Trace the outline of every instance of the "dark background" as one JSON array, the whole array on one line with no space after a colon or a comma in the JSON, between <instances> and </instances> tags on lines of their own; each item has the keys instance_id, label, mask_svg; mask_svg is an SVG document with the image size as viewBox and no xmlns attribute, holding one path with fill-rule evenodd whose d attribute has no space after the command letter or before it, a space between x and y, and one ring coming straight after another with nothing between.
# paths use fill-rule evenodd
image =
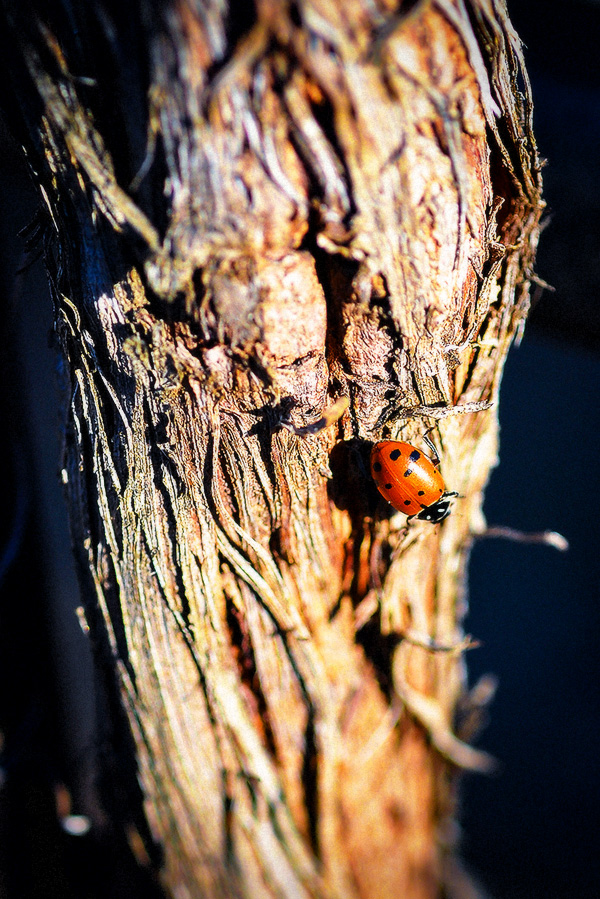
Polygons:
<instances>
[{"instance_id":1,"label":"dark background","mask_svg":"<svg viewBox=\"0 0 600 899\"><path fill-rule=\"evenodd\" d=\"M511 351L501 392L501 464L493 475L484 503L488 522L531 531L557 530L570 541L570 552L497 540L481 540L472 551L468 631L483 644L468 655L469 683L488 671L499 677L499 690L480 744L502 761L499 775L466 778L463 793L463 858L493 899L597 899L600 895L599 831L600 551L597 547L600 482L600 152L600 5L592 2L545 3L515 0L509 6L515 27L524 40L535 103L534 124L542 155L549 161L544 176L548 224L540 244L537 273L556 288L535 306L521 346ZM60 364L49 344L52 310L41 266L31 265L15 284L14 273L28 258L17 232L31 220L36 206L16 150L0 138L0 346L1 484L0 529L0 732L5 735L0 768L0 899L86 899L147 899L155 889L110 841L103 847L65 831L56 822L56 801L66 822L78 823L67 814L83 814L96 821L99 814L91 781L99 742L88 642L72 612L78 601L60 485Z\"/></svg>"},{"instance_id":2,"label":"dark background","mask_svg":"<svg viewBox=\"0 0 600 899\"><path fill-rule=\"evenodd\" d=\"M547 159L544 180L548 223L540 242L536 271L556 289L544 295L533 311L521 346L511 350L501 390L501 464L491 478L484 509L488 522L534 531L549 529L561 532L570 542L569 552L496 540L481 541L473 550L470 572L470 611L465 628L484 644L468 658L470 682L486 671L496 673L500 682L489 725L479 742L503 762L500 776L467 780L463 806L464 856L495 899L598 899L600 895L600 558L598 518L600 479L600 4L508 1L512 20L524 43L535 103L534 126L542 156Z\"/></svg>"}]
</instances>

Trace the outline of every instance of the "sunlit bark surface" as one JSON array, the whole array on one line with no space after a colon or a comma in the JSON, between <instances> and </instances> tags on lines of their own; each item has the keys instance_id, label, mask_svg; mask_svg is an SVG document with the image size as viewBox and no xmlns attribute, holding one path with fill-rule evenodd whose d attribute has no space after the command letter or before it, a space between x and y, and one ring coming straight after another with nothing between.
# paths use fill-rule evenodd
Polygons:
<instances>
[{"instance_id":1,"label":"sunlit bark surface","mask_svg":"<svg viewBox=\"0 0 600 899\"><path fill-rule=\"evenodd\" d=\"M8 117L24 141L43 202L46 258L56 305L56 326L68 365L69 394L64 476L92 627L104 665L115 670L133 737L148 822L164 852L163 883L177 897L425 899L453 892L456 772L488 767L489 757L468 745L478 714L465 686L463 618L465 567L471 540L482 529L481 494L496 456L498 390L505 356L528 311L528 285L541 215L539 164L531 130L531 102L518 39L501 7L486 0L372 4L366 0L197 4L193 2L45 4L39 18L7 0L3 4ZM380 498L368 475L368 450L375 439L398 438L420 445L429 427L448 488L459 493L452 515L440 525L407 521Z\"/></svg>"}]
</instances>

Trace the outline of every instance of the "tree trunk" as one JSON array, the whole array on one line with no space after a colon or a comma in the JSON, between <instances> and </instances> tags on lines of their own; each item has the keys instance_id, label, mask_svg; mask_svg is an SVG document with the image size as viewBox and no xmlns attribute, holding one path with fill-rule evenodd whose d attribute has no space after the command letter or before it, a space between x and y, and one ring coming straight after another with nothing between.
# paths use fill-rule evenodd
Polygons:
<instances>
[{"instance_id":1,"label":"tree trunk","mask_svg":"<svg viewBox=\"0 0 600 899\"><path fill-rule=\"evenodd\" d=\"M464 660L465 569L471 540L482 530L481 495L496 456L497 398L504 359L528 312L528 289L541 211L539 162L531 129L531 100L519 44L501 2L445 0L402 5L318 0L200 5L191 0L32 4L3 0L4 104L7 118L24 144L43 202L43 242L69 384L64 476L92 636L108 680L115 674L133 741L150 831L163 850L162 882L173 897L379 899L461 895L453 839L458 774L463 768L487 769L490 758L468 745L481 691L467 693ZM460 494L444 523L407 522L378 496L367 470L371 442L389 437L418 445L430 425L448 489Z\"/></svg>"}]
</instances>

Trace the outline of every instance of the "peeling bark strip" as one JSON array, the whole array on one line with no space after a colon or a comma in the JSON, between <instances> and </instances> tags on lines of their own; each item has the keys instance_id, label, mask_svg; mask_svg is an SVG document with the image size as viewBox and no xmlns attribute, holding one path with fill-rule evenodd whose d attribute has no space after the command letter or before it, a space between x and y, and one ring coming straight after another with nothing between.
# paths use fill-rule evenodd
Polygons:
<instances>
[{"instance_id":1,"label":"peeling bark strip","mask_svg":"<svg viewBox=\"0 0 600 899\"><path fill-rule=\"evenodd\" d=\"M404 4L327 0L219 4L215 2L44 4L37 20L15 0L3 0L3 31L10 86L7 116L27 144L30 162L47 208L46 257L71 384L65 467L76 547L84 553L90 614L100 609L134 740L148 821L164 852L163 883L176 897L280 897L284 899L430 899L451 886L456 766L486 768L489 758L463 743L454 718L459 701L468 708L462 657L465 566L471 537L482 529L481 495L496 454L496 413L444 414L496 400L506 352L524 321L541 208L539 163L531 128L531 99L519 43L500 1L448 0ZM418 522L406 530L370 485L364 462L371 442L386 436L417 442L432 423L447 486L460 494L454 513L440 527Z\"/></svg>"}]
</instances>

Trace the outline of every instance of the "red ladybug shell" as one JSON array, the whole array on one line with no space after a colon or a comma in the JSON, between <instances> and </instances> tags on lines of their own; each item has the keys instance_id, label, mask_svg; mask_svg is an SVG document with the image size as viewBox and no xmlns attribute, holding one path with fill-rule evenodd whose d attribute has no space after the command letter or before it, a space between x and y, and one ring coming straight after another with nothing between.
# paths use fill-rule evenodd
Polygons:
<instances>
[{"instance_id":1,"label":"red ladybug shell","mask_svg":"<svg viewBox=\"0 0 600 899\"><path fill-rule=\"evenodd\" d=\"M380 493L393 507L409 516L414 516L437 523L450 513L450 502L444 498L455 494L446 494L443 477L429 457L419 450L407 443L392 441L384 441L374 444L371 453L371 470L372 476Z\"/></svg>"}]
</instances>

